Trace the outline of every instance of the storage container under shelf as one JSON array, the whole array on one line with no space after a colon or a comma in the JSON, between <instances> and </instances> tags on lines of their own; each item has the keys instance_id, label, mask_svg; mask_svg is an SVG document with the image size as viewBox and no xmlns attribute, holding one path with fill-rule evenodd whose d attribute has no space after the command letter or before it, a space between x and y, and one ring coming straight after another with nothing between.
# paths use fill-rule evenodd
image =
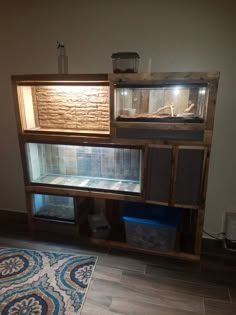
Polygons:
<instances>
[{"instance_id":1,"label":"storage container under shelf","mask_svg":"<svg viewBox=\"0 0 236 315\"><path fill-rule=\"evenodd\" d=\"M181 213L181 209L177 208L160 206L147 204L133 203L129 203L124 211L123 219L125 223L126 235L126 241L131 245L142 248L147 249L161 251L172 251L176 250L176 244L177 232L180 220Z\"/></svg>"},{"instance_id":2,"label":"storage container under shelf","mask_svg":"<svg viewBox=\"0 0 236 315\"><path fill-rule=\"evenodd\" d=\"M74 199L73 197L65 196L54 195L42 194L35 193L33 194L32 195L32 208L33 216L37 218L40 218L52 220L59 220L61 221L74 223L75 221L75 204Z\"/></svg>"},{"instance_id":3,"label":"storage container under shelf","mask_svg":"<svg viewBox=\"0 0 236 315\"><path fill-rule=\"evenodd\" d=\"M108 239L108 238L110 234L110 230L111 228L104 214L102 213L98 213L96 214L92 214L88 215L88 220L91 232L91 237L97 239Z\"/></svg>"}]
</instances>

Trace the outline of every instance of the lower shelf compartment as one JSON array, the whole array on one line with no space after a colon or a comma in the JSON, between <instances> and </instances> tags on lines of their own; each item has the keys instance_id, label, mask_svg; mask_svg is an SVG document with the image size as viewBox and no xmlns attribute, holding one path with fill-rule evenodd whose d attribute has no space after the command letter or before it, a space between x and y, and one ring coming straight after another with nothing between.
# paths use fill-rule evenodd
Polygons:
<instances>
[{"instance_id":1,"label":"lower shelf compartment","mask_svg":"<svg viewBox=\"0 0 236 315\"><path fill-rule=\"evenodd\" d=\"M191 254L183 252L179 252L173 251L169 252L145 249L133 246L125 242L122 242L110 240L104 240L92 238L90 238L89 241L90 243L95 244L100 246L104 246L114 248L131 251L133 251L145 254L149 254L154 255L171 257L184 260L195 261L199 261L200 259L200 255Z\"/></svg>"},{"instance_id":2,"label":"lower shelf compartment","mask_svg":"<svg viewBox=\"0 0 236 315\"><path fill-rule=\"evenodd\" d=\"M195 233L194 224L197 212L192 209L186 209L141 203L92 197L74 197L66 195L42 194L38 193L28 193L30 210L30 214L29 218L32 232L42 232L45 237L56 236L59 241L66 237L71 237L78 243L88 243L111 248L117 248L123 250L137 252L145 254L165 256L188 260L199 260L198 252L195 249Z\"/></svg>"}]
</instances>

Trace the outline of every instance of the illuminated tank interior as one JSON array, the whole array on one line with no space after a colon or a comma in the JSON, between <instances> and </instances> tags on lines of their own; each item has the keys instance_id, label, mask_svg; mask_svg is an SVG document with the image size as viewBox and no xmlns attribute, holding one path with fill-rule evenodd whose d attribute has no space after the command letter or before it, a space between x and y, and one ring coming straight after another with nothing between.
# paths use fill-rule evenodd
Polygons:
<instances>
[{"instance_id":1,"label":"illuminated tank interior","mask_svg":"<svg viewBox=\"0 0 236 315\"><path fill-rule=\"evenodd\" d=\"M142 153L141 149L122 148L87 146L59 145L52 144L32 143L28 143L26 147L27 151L27 157L30 176L30 181L33 183L84 188L89 189L108 190L121 192L141 193L141 187Z\"/></svg>"},{"instance_id":2,"label":"illuminated tank interior","mask_svg":"<svg viewBox=\"0 0 236 315\"><path fill-rule=\"evenodd\" d=\"M24 110L25 130L47 130L81 132L86 132L109 133L109 86L90 85L70 86L66 85L56 86L42 86L37 85L33 86L18 86L18 94L21 95L21 102Z\"/></svg>"},{"instance_id":3,"label":"illuminated tank interior","mask_svg":"<svg viewBox=\"0 0 236 315\"><path fill-rule=\"evenodd\" d=\"M185 120L196 122L203 122L205 114L205 106L208 92L206 87L193 86L191 87L181 86L159 87L121 87L116 88L116 120L141 121L172 121L181 122Z\"/></svg>"}]
</instances>

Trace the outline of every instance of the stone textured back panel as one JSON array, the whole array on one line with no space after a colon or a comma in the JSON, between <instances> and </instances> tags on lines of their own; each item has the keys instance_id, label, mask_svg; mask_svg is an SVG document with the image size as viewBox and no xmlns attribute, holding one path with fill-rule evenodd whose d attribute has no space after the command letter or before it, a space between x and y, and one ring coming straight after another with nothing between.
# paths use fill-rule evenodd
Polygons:
<instances>
[{"instance_id":1,"label":"stone textured back panel","mask_svg":"<svg viewBox=\"0 0 236 315\"><path fill-rule=\"evenodd\" d=\"M99 131L109 131L109 86L39 86L35 88L35 98L36 103L35 105L38 117L39 128L62 129L69 129Z\"/></svg>"}]
</instances>

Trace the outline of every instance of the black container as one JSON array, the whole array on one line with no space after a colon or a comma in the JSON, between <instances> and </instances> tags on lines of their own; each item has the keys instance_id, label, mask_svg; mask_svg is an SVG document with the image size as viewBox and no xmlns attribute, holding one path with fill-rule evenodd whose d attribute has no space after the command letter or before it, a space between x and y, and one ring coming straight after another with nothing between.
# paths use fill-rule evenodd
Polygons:
<instances>
[{"instance_id":1,"label":"black container","mask_svg":"<svg viewBox=\"0 0 236 315\"><path fill-rule=\"evenodd\" d=\"M113 68L113 72L116 73L137 73L138 71L139 56L138 53L134 52L121 52L117 53L113 53L111 57L112 58Z\"/></svg>"}]
</instances>

